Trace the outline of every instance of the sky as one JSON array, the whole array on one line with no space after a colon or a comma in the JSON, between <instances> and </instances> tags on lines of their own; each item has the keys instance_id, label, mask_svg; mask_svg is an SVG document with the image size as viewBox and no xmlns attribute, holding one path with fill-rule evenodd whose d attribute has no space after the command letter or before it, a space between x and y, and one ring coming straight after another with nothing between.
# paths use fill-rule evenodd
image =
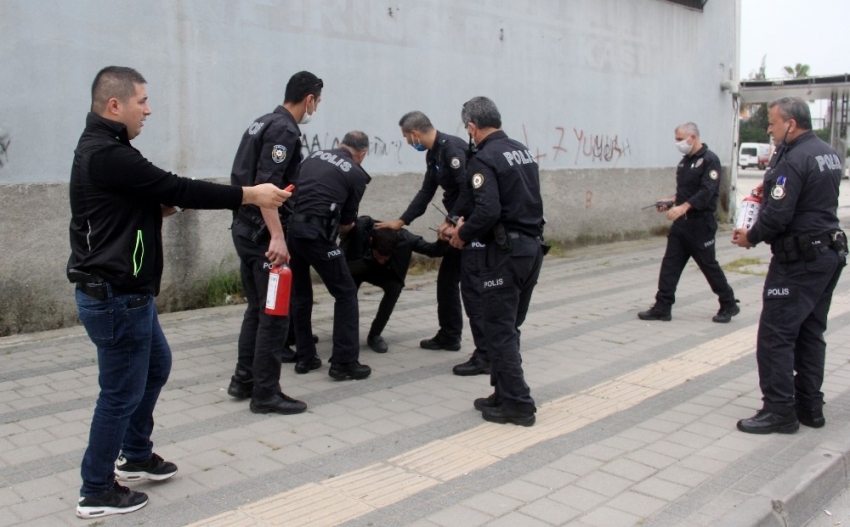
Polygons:
<instances>
[{"instance_id":1,"label":"sky","mask_svg":"<svg viewBox=\"0 0 850 527\"><path fill-rule=\"evenodd\" d=\"M740 76L743 81L748 78L760 68L762 57L766 56L766 78L786 78L782 66L798 63L809 64L811 76L824 76L850 73L850 0L741 0L741 11Z\"/></svg>"}]
</instances>

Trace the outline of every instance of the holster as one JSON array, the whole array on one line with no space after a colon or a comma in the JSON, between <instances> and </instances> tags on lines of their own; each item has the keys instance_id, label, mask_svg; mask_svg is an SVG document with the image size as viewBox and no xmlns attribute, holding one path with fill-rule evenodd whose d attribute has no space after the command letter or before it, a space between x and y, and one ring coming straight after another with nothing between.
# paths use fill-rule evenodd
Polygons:
<instances>
[{"instance_id":1,"label":"holster","mask_svg":"<svg viewBox=\"0 0 850 527\"><path fill-rule=\"evenodd\" d=\"M499 249L504 252L509 252L511 248L510 240L507 232L503 224L500 222L494 226L493 230L494 242Z\"/></svg>"}]
</instances>

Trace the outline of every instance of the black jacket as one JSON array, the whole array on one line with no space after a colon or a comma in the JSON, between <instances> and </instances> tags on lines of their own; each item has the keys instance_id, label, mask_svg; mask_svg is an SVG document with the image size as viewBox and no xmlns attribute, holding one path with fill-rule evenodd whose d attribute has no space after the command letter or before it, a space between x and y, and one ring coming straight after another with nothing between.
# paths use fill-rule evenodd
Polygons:
<instances>
[{"instance_id":1,"label":"black jacket","mask_svg":"<svg viewBox=\"0 0 850 527\"><path fill-rule=\"evenodd\" d=\"M356 219L360 201L371 178L360 165L356 164L347 148L340 148L314 152L299 165L298 183L293 195L294 211L299 214L326 219L330 219L339 213L341 225L348 225Z\"/></svg>"},{"instance_id":2,"label":"black jacket","mask_svg":"<svg viewBox=\"0 0 850 527\"><path fill-rule=\"evenodd\" d=\"M286 108L279 106L273 112L257 118L244 133L234 159L231 174L231 183L240 186L253 186L265 183L272 183L282 189L295 182L298 166L302 159L301 131L294 118ZM243 219L241 223L249 223L246 227L241 228L234 222L235 231L248 239L264 222L259 208L253 205L244 205L238 210ZM288 201L279 209L284 226L286 217L291 212Z\"/></svg>"},{"instance_id":3,"label":"black jacket","mask_svg":"<svg viewBox=\"0 0 850 527\"><path fill-rule=\"evenodd\" d=\"M706 211L715 212L717 207L721 169L720 160L713 152L708 149L707 145L703 145L694 155L685 155L678 165L676 175L676 206L688 202L694 211Z\"/></svg>"},{"instance_id":4,"label":"black jacket","mask_svg":"<svg viewBox=\"0 0 850 527\"><path fill-rule=\"evenodd\" d=\"M840 230L837 215L838 199L842 168L839 157L831 147L810 131L799 137L789 145L780 145L764 175L763 200L758 218L747 234L748 241L754 244L764 241L770 242L786 236L817 236Z\"/></svg>"},{"instance_id":5,"label":"black jacket","mask_svg":"<svg viewBox=\"0 0 850 527\"><path fill-rule=\"evenodd\" d=\"M371 271L380 270L392 274L404 283L410 264L413 252L431 257L442 257L446 252L449 246L446 242L438 241L433 243L425 241L422 237L411 233L405 229L400 229L398 245L390 258L385 265L381 265L373 259L372 250L369 239L374 230L375 220L368 216L361 216L357 220L354 228L341 238L340 246L345 253L345 257L352 275L365 274Z\"/></svg>"},{"instance_id":6,"label":"black jacket","mask_svg":"<svg viewBox=\"0 0 850 527\"><path fill-rule=\"evenodd\" d=\"M465 172L467 143L458 137L437 132L434 146L426 155L427 170L421 188L400 218L408 225L424 213L435 194L438 187L442 187L444 191L442 201L444 209L450 216L460 215L459 207L468 202L470 198L470 191Z\"/></svg>"},{"instance_id":7,"label":"black jacket","mask_svg":"<svg viewBox=\"0 0 850 527\"><path fill-rule=\"evenodd\" d=\"M179 177L156 167L131 146L125 125L89 113L74 156L69 187L71 211L70 232L71 255L67 267L94 274L111 283L117 293L147 293L158 294L163 267L161 226L162 220L161 204L197 209L238 208L242 199L242 189Z\"/></svg>"},{"instance_id":8,"label":"black jacket","mask_svg":"<svg viewBox=\"0 0 850 527\"><path fill-rule=\"evenodd\" d=\"M492 229L500 221L508 231L515 231L531 236L541 236L543 229L543 206L540 188L538 166L533 156L526 146L508 137L500 130L489 135L479 144L477 153L469 161L467 167L468 181L472 188L474 200L474 209L458 232L463 241L468 242L478 238L485 242L492 240Z\"/></svg>"}]
</instances>

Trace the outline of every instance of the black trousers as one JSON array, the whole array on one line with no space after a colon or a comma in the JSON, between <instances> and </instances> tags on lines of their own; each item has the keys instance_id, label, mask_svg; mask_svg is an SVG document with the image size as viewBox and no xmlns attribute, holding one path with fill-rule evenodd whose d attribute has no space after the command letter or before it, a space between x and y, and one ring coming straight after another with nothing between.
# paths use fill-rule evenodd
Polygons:
<instances>
[{"instance_id":1,"label":"black trousers","mask_svg":"<svg viewBox=\"0 0 850 527\"><path fill-rule=\"evenodd\" d=\"M362 273L352 275L357 289L365 282L377 286L383 290L383 295L376 314L370 328L369 335L381 335L388 322L404 286L403 282L391 271L383 267L368 270Z\"/></svg>"},{"instance_id":2,"label":"black trousers","mask_svg":"<svg viewBox=\"0 0 850 527\"><path fill-rule=\"evenodd\" d=\"M459 286L461 279L461 265L462 251L450 247L442 258L437 277L437 303L438 321L440 328L438 332L438 338L448 342L459 342L462 336L463 324L463 314L461 306L461 296Z\"/></svg>"},{"instance_id":3,"label":"black trousers","mask_svg":"<svg viewBox=\"0 0 850 527\"><path fill-rule=\"evenodd\" d=\"M677 219L673 224L667 238L667 245L660 271L655 307L659 310L669 312L675 301L675 292L682 273L689 259L693 258L706 278L712 290L719 298L720 305L724 307L733 305L735 301L734 293L716 259L715 247L716 221L712 215Z\"/></svg>"},{"instance_id":4,"label":"black trousers","mask_svg":"<svg viewBox=\"0 0 850 527\"><path fill-rule=\"evenodd\" d=\"M473 340L475 346L474 357L489 361L489 357L485 335L484 322L481 301L482 284L480 279L481 271L478 266L484 264L484 258L479 255L486 250L486 245L474 240L462 249L461 264L461 293L466 314L468 318Z\"/></svg>"},{"instance_id":5,"label":"black trousers","mask_svg":"<svg viewBox=\"0 0 850 527\"><path fill-rule=\"evenodd\" d=\"M331 362L344 364L357 361L359 357L359 316L356 285L350 273L342 251L334 241L330 241L321 228L310 224L294 222L289 226L289 235L290 265L293 276L291 303L291 315L295 326L296 360L303 360L316 355L316 348L312 338L312 325L311 321L313 298L313 292L310 274L310 267L314 268L335 300L334 312Z\"/></svg>"},{"instance_id":6,"label":"black trousers","mask_svg":"<svg viewBox=\"0 0 850 527\"><path fill-rule=\"evenodd\" d=\"M822 384L824 375L826 344L823 336L827 326L827 317L833 293L845 264L844 259L827 246L816 250L817 256L814 261L806 262L801 259L791 263L779 263L775 257L771 260L763 291L763 306L757 336L757 359L760 385L765 410L782 414L793 411L795 401L807 409L819 410L823 404Z\"/></svg>"},{"instance_id":7,"label":"black trousers","mask_svg":"<svg viewBox=\"0 0 850 527\"><path fill-rule=\"evenodd\" d=\"M265 314L265 305L271 264L265 256L266 248L234 232L232 236L235 248L240 260L240 272L244 295L248 303L243 319L237 345L238 349L236 376L241 379L254 381L253 398L264 399L281 392L280 378L282 355L289 324L289 317L272 316Z\"/></svg>"},{"instance_id":8,"label":"black trousers","mask_svg":"<svg viewBox=\"0 0 850 527\"><path fill-rule=\"evenodd\" d=\"M519 347L519 328L525 320L533 291L539 276L543 259L541 243L537 238L522 236L510 240L512 249L508 252L500 250L495 244L489 244L485 250L478 253L480 274L482 319L486 344L491 364L491 383L495 388L496 397L507 407L523 412L534 412L536 407L524 378Z\"/></svg>"}]
</instances>

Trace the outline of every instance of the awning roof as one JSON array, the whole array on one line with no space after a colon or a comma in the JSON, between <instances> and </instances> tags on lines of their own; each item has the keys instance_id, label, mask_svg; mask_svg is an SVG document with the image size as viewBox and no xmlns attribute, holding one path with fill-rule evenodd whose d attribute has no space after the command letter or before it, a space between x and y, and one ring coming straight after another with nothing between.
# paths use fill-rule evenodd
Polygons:
<instances>
[{"instance_id":1,"label":"awning roof","mask_svg":"<svg viewBox=\"0 0 850 527\"><path fill-rule=\"evenodd\" d=\"M850 74L843 74L838 76L808 77L795 79L761 80L750 80L740 82L739 94L744 103L765 103L781 97L798 97L808 100L831 99L833 91L842 94L850 94Z\"/></svg>"}]
</instances>

